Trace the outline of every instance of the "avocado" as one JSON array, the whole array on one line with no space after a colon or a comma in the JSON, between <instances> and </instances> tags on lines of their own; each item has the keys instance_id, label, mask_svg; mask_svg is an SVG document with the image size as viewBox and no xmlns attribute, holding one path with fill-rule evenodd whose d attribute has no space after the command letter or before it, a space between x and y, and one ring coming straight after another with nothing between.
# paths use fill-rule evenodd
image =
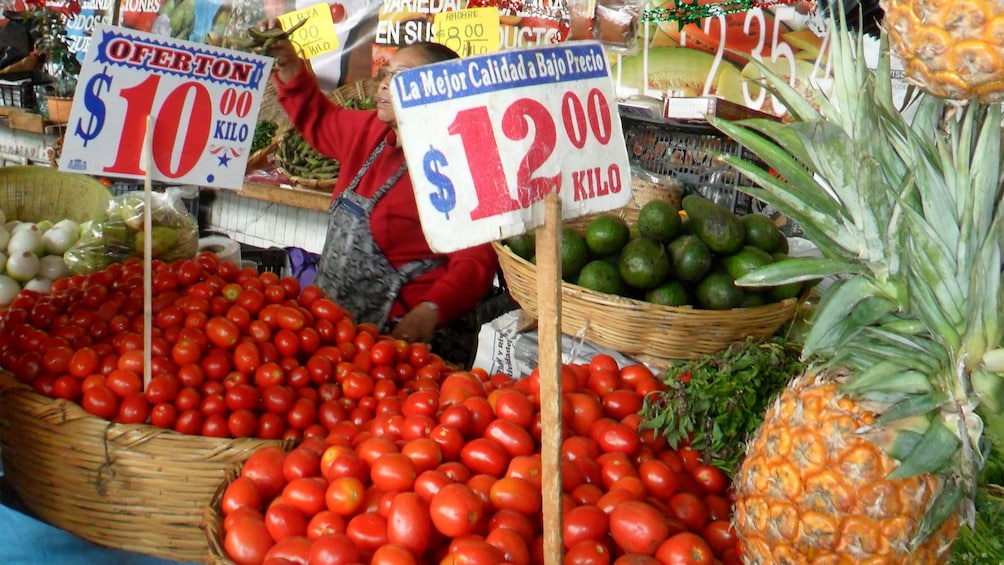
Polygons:
<instances>
[{"instance_id":1,"label":"avocado","mask_svg":"<svg viewBox=\"0 0 1004 565\"><path fill-rule=\"evenodd\" d=\"M709 200L698 194L691 194L684 197L682 203L683 207L686 212L694 234L707 244L710 249L716 253L723 255L730 255L741 249L745 241L745 228L739 217L730 210Z\"/></svg>"}]
</instances>

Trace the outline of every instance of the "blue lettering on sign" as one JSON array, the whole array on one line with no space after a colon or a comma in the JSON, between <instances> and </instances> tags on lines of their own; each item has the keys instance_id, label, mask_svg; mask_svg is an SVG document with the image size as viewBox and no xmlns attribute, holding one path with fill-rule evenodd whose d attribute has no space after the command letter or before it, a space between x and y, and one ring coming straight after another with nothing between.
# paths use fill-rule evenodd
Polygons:
<instances>
[{"instance_id":1,"label":"blue lettering on sign","mask_svg":"<svg viewBox=\"0 0 1004 565\"><path fill-rule=\"evenodd\" d=\"M398 102L404 108L514 88L583 80L609 76L607 61L600 44L596 42L583 42L573 45L562 45L494 53L452 60L405 71L395 76L393 85Z\"/></svg>"}]
</instances>

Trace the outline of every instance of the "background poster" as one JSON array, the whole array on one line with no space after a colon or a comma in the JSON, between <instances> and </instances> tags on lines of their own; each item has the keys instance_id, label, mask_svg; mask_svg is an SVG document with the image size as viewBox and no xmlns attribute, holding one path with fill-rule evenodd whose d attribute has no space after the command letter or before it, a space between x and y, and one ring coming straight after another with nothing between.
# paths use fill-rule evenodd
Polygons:
<instances>
[{"instance_id":1,"label":"background poster","mask_svg":"<svg viewBox=\"0 0 1004 565\"><path fill-rule=\"evenodd\" d=\"M246 28L262 20L322 3L327 3L332 12L335 30L339 40L339 48L311 59L311 64L324 90L331 90L343 84L371 76L371 46L376 27L376 18L380 0L210 0L120 0L120 25L124 27L217 46L227 46L226 38L241 35Z\"/></svg>"}]
</instances>

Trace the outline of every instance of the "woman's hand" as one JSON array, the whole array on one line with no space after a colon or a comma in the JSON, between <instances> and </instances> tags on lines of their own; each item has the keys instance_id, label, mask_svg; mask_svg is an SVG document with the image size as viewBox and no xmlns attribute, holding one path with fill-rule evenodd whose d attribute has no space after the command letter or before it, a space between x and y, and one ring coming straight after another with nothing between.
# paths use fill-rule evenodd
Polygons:
<instances>
[{"instance_id":1,"label":"woman's hand","mask_svg":"<svg viewBox=\"0 0 1004 565\"><path fill-rule=\"evenodd\" d=\"M304 68L304 62L298 54L294 45L287 39L277 39L271 43L265 55L272 56L275 60L273 67L280 81L284 83L288 82ZM259 31L264 32L282 28L277 18L269 20L264 20L257 25Z\"/></svg>"},{"instance_id":2,"label":"woman's hand","mask_svg":"<svg viewBox=\"0 0 1004 565\"><path fill-rule=\"evenodd\" d=\"M438 307L433 302L423 302L406 314L395 327L391 333L392 337L413 343L420 342L429 342L437 326L439 319Z\"/></svg>"}]
</instances>

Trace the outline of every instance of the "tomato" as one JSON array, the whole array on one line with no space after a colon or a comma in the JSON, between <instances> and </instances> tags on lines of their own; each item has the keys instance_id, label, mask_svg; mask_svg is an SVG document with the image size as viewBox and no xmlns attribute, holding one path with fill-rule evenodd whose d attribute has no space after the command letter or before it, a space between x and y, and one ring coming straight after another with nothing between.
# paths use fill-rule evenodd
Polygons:
<instances>
[{"instance_id":1,"label":"tomato","mask_svg":"<svg viewBox=\"0 0 1004 565\"><path fill-rule=\"evenodd\" d=\"M481 499L467 486L458 483L454 483L445 486L431 498L429 511L432 523L439 532L448 537L454 538L473 533L482 521L484 508Z\"/></svg>"},{"instance_id":2,"label":"tomato","mask_svg":"<svg viewBox=\"0 0 1004 565\"><path fill-rule=\"evenodd\" d=\"M261 511L262 505L262 497L255 484L249 477L239 476L232 480L225 490L221 502L221 510L224 516L242 507L247 507Z\"/></svg>"},{"instance_id":3,"label":"tomato","mask_svg":"<svg viewBox=\"0 0 1004 565\"><path fill-rule=\"evenodd\" d=\"M539 530L540 517L537 516L532 519L528 516L520 513L514 510L503 509L493 513L489 521L488 527L489 531L493 531L497 529L508 529L517 533L528 544L533 541Z\"/></svg>"},{"instance_id":4,"label":"tomato","mask_svg":"<svg viewBox=\"0 0 1004 565\"><path fill-rule=\"evenodd\" d=\"M308 519L299 509L280 501L269 505L265 515L265 523L269 533L275 541L279 542L289 537L296 536L305 536L307 531Z\"/></svg>"},{"instance_id":5,"label":"tomato","mask_svg":"<svg viewBox=\"0 0 1004 565\"><path fill-rule=\"evenodd\" d=\"M177 408L172 403L160 403L153 406L150 413L150 421L151 425L167 429L173 428L176 422L178 414Z\"/></svg>"},{"instance_id":6,"label":"tomato","mask_svg":"<svg viewBox=\"0 0 1004 565\"><path fill-rule=\"evenodd\" d=\"M492 508L496 510L511 509L530 515L534 515L541 511L542 498L540 489L524 478L506 476L498 479L492 484L489 496Z\"/></svg>"},{"instance_id":7,"label":"tomato","mask_svg":"<svg viewBox=\"0 0 1004 565\"><path fill-rule=\"evenodd\" d=\"M350 476L336 476L330 480L325 492L325 505L328 510L341 516L348 517L353 515L360 511L364 502L366 488L360 479Z\"/></svg>"},{"instance_id":8,"label":"tomato","mask_svg":"<svg viewBox=\"0 0 1004 565\"><path fill-rule=\"evenodd\" d=\"M285 380L285 374L281 366L277 362L270 361L264 362L255 370L254 377L255 385L260 388L264 389L270 386L283 384Z\"/></svg>"},{"instance_id":9,"label":"tomato","mask_svg":"<svg viewBox=\"0 0 1004 565\"><path fill-rule=\"evenodd\" d=\"M321 477L304 477L294 479L288 482L282 491L282 498L288 503L302 511L306 516L311 516L325 509L326 505L325 500L326 490L328 486L327 482Z\"/></svg>"},{"instance_id":10,"label":"tomato","mask_svg":"<svg viewBox=\"0 0 1004 565\"><path fill-rule=\"evenodd\" d=\"M346 534L365 555L371 555L379 548L388 543L387 528L387 520L377 513L367 512L355 515L346 526Z\"/></svg>"},{"instance_id":11,"label":"tomato","mask_svg":"<svg viewBox=\"0 0 1004 565\"><path fill-rule=\"evenodd\" d=\"M270 550L274 543L263 518L248 515L237 521L226 533L224 541L224 547L227 557L239 565L257 565L263 562L266 554Z\"/></svg>"},{"instance_id":12,"label":"tomato","mask_svg":"<svg viewBox=\"0 0 1004 565\"><path fill-rule=\"evenodd\" d=\"M111 389L102 384L94 386L84 392L81 404L86 411L100 418L111 420L117 415L119 407L119 399Z\"/></svg>"},{"instance_id":13,"label":"tomato","mask_svg":"<svg viewBox=\"0 0 1004 565\"><path fill-rule=\"evenodd\" d=\"M566 548L570 548L580 542L586 540L602 541L606 537L608 530L608 515L595 505L582 505L574 508L565 514L563 518L563 542Z\"/></svg>"},{"instance_id":14,"label":"tomato","mask_svg":"<svg viewBox=\"0 0 1004 565\"><path fill-rule=\"evenodd\" d=\"M206 322L205 329L206 335L215 346L225 350L232 349L237 343L240 337L240 329L233 322L226 318L221 316L215 316Z\"/></svg>"},{"instance_id":15,"label":"tomato","mask_svg":"<svg viewBox=\"0 0 1004 565\"><path fill-rule=\"evenodd\" d=\"M291 481L298 478L315 477L320 476L320 462L321 456L313 450L304 448L302 444L288 453L287 453L283 462L283 475L286 481Z\"/></svg>"},{"instance_id":16,"label":"tomato","mask_svg":"<svg viewBox=\"0 0 1004 565\"><path fill-rule=\"evenodd\" d=\"M283 470L283 464L286 454L282 449L276 446L267 446L255 450L247 459L241 469L240 475L250 480L264 499L270 499L280 493L286 482Z\"/></svg>"},{"instance_id":17,"label":"tomato","mask_svg":"<svg viewBox=\"0 0 1004 565\"><path fill-rule=\"evenodd\" d=\"M277 543L268 551L265 557L264 564L273 565L308 565L311 546L311 541L305 536L300 535L288 537Z\"/></svg>"},{"instance_id":18,"label":"tomato","mask_svg":"<svg viewBox=\"0 0 1004 565\"><path fill-rule=\"evenodd\" d=\"M498 549L501 554L504 561L513 565L530 565L531 560L528 542L521 537L520 534L507 528L498 528L489 531L485 539L488 544Z\"/></svg>"},{"instance_id":19,"label":"tomato","mask_svg":"<svg viewBox=\"0 0 1004 565\"><path fill-rule=\"evenodd\" d=\"M188 435L198 435L202 432L203 422L203 415L196 409L185 409L180 412L175 422L174 429L180 433Z\"/></svg>"},{"instance_id":20,"label":"tomato","mask_svg":"<svg viewBox=\"0 0 1004 565\"><path fill-rule=\"evenodd\" d=\"M675 493L667 500L673 517L680 521L687 529L693 532L702 532L710 520L710 514L701 497L691 492L680 491Z\"/></svg>"},{"instance_id":21,"label":"tomato","mask_svg":"<svg viewBox=\"0 0 1004 565\"><path fill-rule=\"evenodd\" d=\"M375 551L370 561L370 565L418 565L418 561L414 554L402 545L390 543L381 547Z\"/></svg>"},{"instance_id":22,"label":"tomato","mask_svg":"<svg viewBox=\"0 0 1004 565\"><path fill-rule=\"evenodd\" d=\"M376 459L370 466L370 477L372 484L381 489L390 492L411 490L417 476L417 472L414 463L405 455L401 453L385 453Z\"/></svg>"},{"instance_id":23,"label":"tomato","mask_svg":"<svg viewBox=\"0 0 1004 565\"><path fill-rule=\"evenodd\" d=\"M360 562L361 555L359 550L347 535L340 533L331 533L320 536L313 541L309 559L310 565L350 565Z\"/></svg>"},{"instance_id":24,"label":"tomato","mask_svg":"<svg viewBox=\"0 0 1004 565\"><path fill-rule=\"evenodd\" d=\"M728 499L723 496L710 494L703 497L703 501L709 512L709 516L712 521L717 520L729 520L732 514L732 506Z\"/></svg>"},{"instance_id":25,"label":"tomato","mask_svg":"<svg viewBox=\"0 0 1004 565\"><path fill-rule=\"evenodd\" d=\"M634 454L640 446L640 441L636 433L627 426L619 422L613 421L604 426L594 426L594 429L600 428L592 437L600 446L605 452L618 452L630 455Z\"/></svg>"},{"instance_id":26,"label":"tomato","mask_svg":"<svg viewBox=\"0 0 1004 565\"><path fill-rule=\"evenodd\" d=\"M464 465L468 467L474 474L483 473L498 477L503 476L511 458L505 448L496 441L488 438L475 438L464 445L461 451L461 459Z\"/></svg>"},{"instance_id":27,"label":"tomato","mask_svg":"<svg viewBox=\"0 0 1004 565\"><path fill-rule=\"evenodd\" d=\"M343 4L337 2L333 2L329 4L329 10L332 20L332 22L336 23L340 22L345 19L346 15L346 10Z\"/></svg>"},{"instance_id":28,"label":"tomato","mask_svg":"<svg viewBox=\"0 0 1004 565\"><path fill-rule=\"evenodd\" d=\"M83 392L81 379L68 375L62 375L54 380L52 384L52 394L57 398L63 398L75 402L79 401Z\"/></svg>"},{"instance_id":29,"label":"tomato","mask_svg":"<svg viewBox=\"0 0 1004 565\"><path fill-rule=\"evenodd\" d=\"M596 540L587 539L579 542L568 549L564 556L563 565L608 565L612 562L610 552L606 545Z\"/></svg>"},{"instance_id":30,"label":"tomato","mask_svg":"<svg viewBox=\"0 0 1004 565\"><path fill-rule=\"evenodd\" d=\"M97 370L100 362L100 356L92 347L83 347L73 352L68 362L67 370L70 374L79 378L83 378ZM33 350L37 351L38 347L30 347L26 350Z\"/></svg>"},{"instance_id":31,"label":"tomato","mask_svg":"<svg viewBox=\"0 0 1004 565\"><path fill-rule=\"evenodd\" d=\"M231 355L223 349L215 348L208 349L201 359L200 364L206 378L212 380L221 381L232 369Z\"/></svg>"},{"instance_id":32,"label":"tomato","mask_svg":"<svg viewBox=\"0 0 1004 565\"><path fill-rule=\"evenodd\" d=\"M609 529L614 540L626 553L636 553L644 555L654 555L656 551L669 534L669 528L662 514L651 505L637 500L628 500L615 505L609 515Z\"/></svg>"},{"instance_id":33,"label":"tomato","mask_svg":"<svg viewBox=\"0 0 1004 565\"><path fill-rule=\"evenodd\" d=\"M701 536L711 549L716 556L721 556L726 550L738 548L738 535L728 519L710 521L703 531Z\"/></svg>"},{"instance_id":34,"label":"tomato","mask_svg":"<svg viewBox=\"0 0 1004 565\"><path fill-rule=\"evenodd\" d=\"M447 550L447 560L452 557L452 561L443 561L454 565L491 565L502 563L504 559L501 551L496 547L490 544L483 538L479 536L470 535L455 539L451 541Z\"/></svg>"},{"instance_id":35,"label":"tomato","mask_svg":"<svg viewBox=\"0 0 1004 565\"><path fill-rule=\"evenodd\" d=\"M346 528L346 523L344 518L340 515L329 510L322 510L311 518L307 526L307 538L313 540L322 535L329 533L344 533Z\"/></svg>"},{"instance_id":36,"label":"tomato","mask_svg":"<svg viewBox=\"0 0 1004 565\"><path fill-rule=\"evenodd\" d=\"M535 454L528 456L521 456L513 457L510 461L506 471L505 476L514 477L519 477L527 481L540 490L542 483L542 462L539 454ZM564 483L565 488L567 489L567 483Z\"/></svg>"},{"instance_id":37,"label":"tomato","mask_svg":"<svg viewBox=\"0 0 1004 565\"><path fill-rule=\"evenodd\" d=\"M242 341L234 347L233 354L233 366L242 373L249 374L254 374L262 362L259 348L253 341Z\"/></svg>"},{"instance_id":38,"label":"tomato","mask_svg":"<svg viewBox=\"0 0 1004 565\"><path fill-rule=\"evenodd\" d=\"M509 420L495 419L488 424L484 431L484 437L493 440L503 447L510 457L533 454L537 449L533 438L526 429Z\"/></svg>"},{"instance_id":39,"label":"tomato","mask_svg":"<svg viewBox=\"0 0 1004 565\"><path fill-rule=\"evenodd\" d=\"M712 549L701 536L691 532L683 532L674 535L665 540L659 547L655 555L659 562L665 565L710 565L716 561Z\"/></svg>"},{"instance_id":40,"label":"tomato","mask_svg":"<svg viewBox=\"0 0 1004 565\"><path fill-rule=\"evenodd\" d=\"M135 424L146 423L148 417L150 413L150 404L142 391L137 390L129 393L122 400L115 421L120 423L129 424Z\"/></svg>"},{"instance_id":41,"label":"tomato","mask_svg":"<svg viewBox=\"0 0 1004 565\"><path fill-rule=\"evenodd\" d=\"M672 470L667 464L662 461L657 459L642 462L638 466L638 475L644 484L648 494L657 498L667 500L678 488L678 484L677 473Z\"/></svg>"},{"instance_id":42,"label":"tomato","mask_svg":"<svg viewBox=\"0 0 1004 565\"><path fill-rule=\"evenodd\" d=\"M617 420L620 420L630 415L636 415L642 409L643 399L639 394L632 390L622 389L618 389L603 395L602 402L604 411L607 416Z\"/></svg>"},{"instance_id":43,"label":"tomato","mask_svg":"<svg viewBox=\"0 0 1004 565\"><path fill-rule=\"evenodd\" d=\"M427 503L417 494L413 492L402 492L395 495L391 503L387 519L387 538L389 542L399 544L418 556L422 555L429 546L433 531L433 526Z\"/></svg>"},{"instance_id":44,"label":"tomato","mask_svg":"<svg viewBox=\"0 0 1004 565\"><path fill-rule=\"evenodd\" d=\"M694 477L704 490L706 494L722 495L728 490L728 480L724 472L717 468L709 465L699 464L691 471L691 475Z\"/></svg>"},{"instance_id":45,"label":"tomato","mask_svg":"<svg viewBox=\"0 0 1004 565\"><path fill-rule=\"evenodd\" d=\"M407 442L401 448L401 453L410 459L415 469L416 474L437 468L443 461L442 451L434 441L427 437L418 437Z\"/></svg>"},{"instance_id":46,"label":"tomato","mask_svg":"<svg viewBox=\"0 0 1004 565\"><path fill-rule=\"evenodd\" d=\"M439 490L448 484L454 482L445 474L437 469L435 470L428 470L421 473L417 476L413 488L413 492L415 493L428 503Z\"/></svg>"}]
</instances>

